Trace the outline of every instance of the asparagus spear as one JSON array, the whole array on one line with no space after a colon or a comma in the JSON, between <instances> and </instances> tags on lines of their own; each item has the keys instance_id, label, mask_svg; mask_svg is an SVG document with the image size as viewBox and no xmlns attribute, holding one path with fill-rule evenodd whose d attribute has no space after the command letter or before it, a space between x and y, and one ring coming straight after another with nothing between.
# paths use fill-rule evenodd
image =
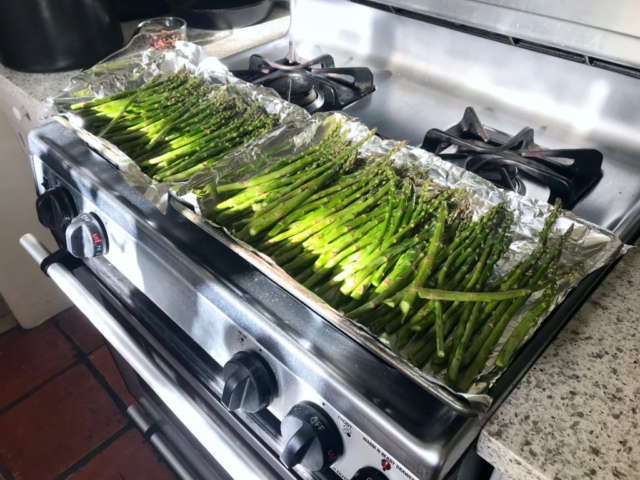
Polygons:
<instances>
[{"instance_id":1,"label":"asparagus spear","mask_svg":"<svg viewBox=\"0 0 640 480\"><path fill-rule=\"evenodd\" d=\"M419 289L431 275L438 252L442 245L442 238L446 223L447 210L445 205L441 204L439 209L438 216L433 236L431 237L426 255L421 264L412 287L407 293L400 303L400 308L405 319L408 314L419 293Z\"/></svg>"},{"instance_id":2,"label":"asparagus spear","mask_svg":"<svg viewBox=\"0 0 640 480\"><path fill-rule=\"evenodd\" d=\"M540 316L544 312L548 309L555 293L555 285L551 285L544 292L539 302L527 313L507 340L498 355L495 364L498 368L505 368L509 363L520 343L534 323Z\"/></svg>"},{"instance_id":3,"label":"asparagus spear","mask_svg":"<svg viewBox=\"0 0 640 480\"><path fill-rule=\"evenodd\" d=\"M521 345L524 338L535 322L543 312L547 310L555 294L557 285L553 284L547 288L537 305L525 316L514 330L503 346L497 357L495 364L498 368L505 368L509 363L515 352ZM559 242L558 246L555 250L556 256L552 262L548 276L553 279L556 275L557 264L563 246L571 235L573 228L573 224L563 236Z\"/></svg>"},{"instance_id":4,"label":"asparagus spear","mask_svg":"<svg viewBox=\"0 0 640 480\"><path fill-rule=\"evenodd\" d=\"M437 300L439 301L435 301L435 305L436 319L435 323L436 339L436 349L438 357L445 358L444 345L444 323L442 305L441 301Z\"/></svg>"}]
</instances>

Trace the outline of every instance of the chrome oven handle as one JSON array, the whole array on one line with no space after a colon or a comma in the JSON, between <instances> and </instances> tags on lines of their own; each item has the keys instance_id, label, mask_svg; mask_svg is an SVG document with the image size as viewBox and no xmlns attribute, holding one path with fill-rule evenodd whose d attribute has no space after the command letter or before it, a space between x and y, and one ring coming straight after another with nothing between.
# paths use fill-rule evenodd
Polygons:
<instances>
[{"instance_id":1,"label":"chrome oven handle","mask_svg":"<svg viewBox=\"0 0 640 480\"><path fill-rule=\"evenodd\" d=\"M59 263L52 263L47 270L47 274L70 299L145 382L149 385L177 417L209 452L231 477L238 479L261 478L260 474L234 445L228 435L200 409L197 405L149 356L145 351L73 275L69 270ZM52 253L33 234L24 234L20 240L22 246L39 264Z\"/></svg>"}]
</instances>

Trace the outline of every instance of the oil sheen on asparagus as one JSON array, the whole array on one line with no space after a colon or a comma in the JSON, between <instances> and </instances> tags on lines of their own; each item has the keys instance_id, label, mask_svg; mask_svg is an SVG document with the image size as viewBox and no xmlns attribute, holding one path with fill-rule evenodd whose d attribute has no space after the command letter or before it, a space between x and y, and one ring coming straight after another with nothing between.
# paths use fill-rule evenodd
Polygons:
<instances>
[{"instance_id":1,"label":"oil sheen on asparagus","mask_svg":"<svg viewBox=\"0 0 640 480\"><path fill-rule=\"evenodd\" d=\"M277 117L270 115L257 103L249 105L232 93L234 86L213 88L200 77L194 77L183 71L163 79L155 79L140 88L126 91L112 96L72 105L71 110L83 119L84 127L89 131L111 142L135 161L146 174L158 181L179 181L186 180L206 166L211 165L227 154L275 127L277 123Z\"/></svg>"},{"instance_id":2,"label":"oil sheen on asparagus","mask_svg":"<svg viewBox=\"0 0 640 480\"><path fill-rule=\"evenodd\" d=\"M465 393L482 374L489 360L496 369L506 368L527 337L528 332L546 315L552 301L557 283L562 276L576 276L578 268L557 272L558 261L570 231L558 240L549 237L561 209L558 204L546 219L534 252L500 279L491 274L511 245L512 213L501 204L474 220L469 205L471 193L465 190L439 187L409 169L393 167L392 158L396 151L364 158L357 151L368 138L350 142L338 123L319 143L301 153L276 160L256 174L242 181L224 182L224 178L247 178L241 170L229 173L221 180L193 191L216 201L203 215L228 229L238 238L266 254L295 279L352 320L368 328L374 334L389 340L393 348L417 367L439 372L451 388ZM498 352L498 341L517 317L521 319Z\"/></svg>"}]
</instances>

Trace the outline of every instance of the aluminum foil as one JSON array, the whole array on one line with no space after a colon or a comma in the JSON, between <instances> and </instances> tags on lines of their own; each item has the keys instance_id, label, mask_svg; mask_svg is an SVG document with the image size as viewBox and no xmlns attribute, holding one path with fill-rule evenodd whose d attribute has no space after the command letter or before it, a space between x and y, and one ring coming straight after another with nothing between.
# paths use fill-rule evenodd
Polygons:
<instances>
[{"instance_id":1,"label":"aluminum foil","mask_svg":"<svg viewBox=\"0 0 640 480\"><path fill-rule=\"evenodd\" d=\"M306 111L281 99L275 91L261 86L250 85L232 76L216 58L209 56L198 45L178 41L174 50L147 50L116 61L100 65L75 75L63 92L45 102L41 118L52 117L79 134L87 143L120 169L126 182L141 192L162 211L166 210L168 193L191 205L198 213L216 200L210 196L197 197L191 192L212 183L243 180L229 176L229 172L239 165L251 165L251 177L277 159L306 150L322 139L336 121L342 121L341 127L354 142L369 134L369 129L359 121L340 113L317 114L310 118ZM80 119L69 112L67 107L72 103L106 96L143 85L157 75L171 75L184 67L194 75L202 75L213 85L228 86L231 92L249 101L259 101L268 113L279 115L282 126L256 139L229 155L212 167L199 172L186 184L155 183L140 170L135 163L115 146L85 130ZM396 167L410 167L414 178L430 178L437 184L452 187L463 187L473 193L471 207L475 219L498 203L505 202L515 215L512 231L513 241L508 252L495 267L494 276L503 274L533 251L545 218L551 210L551 205L510 192L503 191L481 178L420 149L405 146L393 157ZM261 262L285 282L287 287L299 293L303 291L317 309L341 329L377 354L392 362L401 370L426 388L434 386L451 391L442 381L442 374L427 369L420 371L393 349L393 338L382 341L360 325L345 318L316 296L306 291L267 257L235 239L227 232L227 236L254 254L252 261ZM581 219L565 211L552 229L551 238L559 237L573 224L574 230L563 250L560 268L581 263L583 267L583 276L614 260L628 249L614 234ZM472 387L469 393L454 393L472 402L480 411L489 407L492 398L482 393L497 380L500 373L492 370L493 356L481 377ZM373 137L359 149L362 157L387 153L398 142ZM562 301L577 283L560 285L549 312ZM494 352L498 351L527 308L512 320ZM276 147L279 151L273 157L264 154ZM535 301L535 295L526 306Z\"/></svg>"},{"instance_id":2,"label":"aluminum foil","mask_svg":"<svg viewBox=\"0 0 640 480\"><path fill-rule=\"evenodd\" d=\"M338 112L316 114L309 119L287 124L263 135L225 157L214 166L202 170L196 174L184 185L177 190L177 195L194 207L199 213L218 203L215 192L207 191L198 197L192 192L205 190L207 185L240 181L250 178L280 159L306 151L322 140L337 122L341 122L341 129L348 137L352 143L356 143L370 133L370 129L359 121ZM233 175L234 170L246 166L250 167L242 170L249 172L241 176ZM264 154L277 148L277 153L270 155Z\"/></svg>"},{"instance_id":3,"label":"aluminum foil","mask_svg":"<svg viewBox=\"0 0 640 480\"><path fill-rule=\"evenodd\" d=\"M404 146L392 157L397 168L410 171L413 179L428 178L438 185L455 188L460 186L470 192L470 208L475 220L499 203L503 203L515 214L511 232L512 242L508 251L494 268L493 278L503 275L533 252L544 224L553 207L547 203L502 190L480 177L419 148ZM315 114L309 120L292 123L272 131L226 157L216 165L200 172L175 193L180 200L191 205L199 213L218 202L210 192L202 195L194 195L208 185L243 180L252 176L280 158L306 150L322 139L336 121L342 121L341 127L354 142L364 137L369 131L361 122L342 113ZM483 392L495 383L501 373L492 367L495 357L511 332L542 293L534 294L509 324L482 373L467 393L455 392L444 384L445 371L435 372L428 366L420 371L394 349L394 338L380 339L365 328L341 315L316 295L307 293L317 304L317 310L348 334L378 354L393 362L399 369L424 386L426 381L468 400L481 412L491 405L491 397ZM580 279L569 283L566 277L559 282L556 294L550 306L535 327L530 330L527 340L533 335L542 321L586 275L618 258L628 250L615 234L580 218L565 210L555 224L550 235L552 241L557 240L573 225L573 231L563 248L558 271L580 264ZM231 233L225 230L226 234L236 242L254 253L253 261L263 261L269 264L267 271L275 272L277 277L285 278L284 284L300 296L301 287L269 258L233 237ZM399 143L393 140L384 140L374 136L359 149L359 156L364 157L387 153ZM237 167L252 164L252 173L235 178L230 172ZM267 157L264 152L271 151L277 146L281 147L275 155ZM366 335L360 335L356 330L365 331Z\"/></svg>"},{"instance_id":4,"label":"aluminum foil","mask_svg":"<svg viewBox=\"0 0 640 480\"><path fill-rule=\"evenodd\" d=\"M272 89L247 83L231 75L226 67L216 58L208 54L199 46L190 42L178 41L174 49L161 50L148 49L115 61L97 65L73 76L64 91L45 101L40 117L44 120L52 117L76 133L92 148L100 153L121 171L125 181L140 192L164 213L167 207L168 192L177 186L171 183L157 183L143 173L133 161L113 144L88 132L83 126L82 120L68 109L70 105L79 102L103 97L142 86L157 76L170 76L184 68L193 75L202 75L214 88L226 86L230 95L238 96L248 103L259 102L269 114L278 115L280 124L285 124L309 118L309 114L303 109L284 100Z\"/></svg>"}]
</instances>

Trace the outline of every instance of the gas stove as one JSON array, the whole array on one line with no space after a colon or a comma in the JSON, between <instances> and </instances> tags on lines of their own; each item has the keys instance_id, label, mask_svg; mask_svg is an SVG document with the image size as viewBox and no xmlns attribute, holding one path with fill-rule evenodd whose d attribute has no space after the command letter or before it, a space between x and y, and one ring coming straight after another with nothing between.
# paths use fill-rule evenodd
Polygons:
<instances>
[{"instance_id":1,"label":"gas stove","mask_svg":"<svg viewBox=\"0 0 640 480\"><path fill-rule=\"evenodd\" d=\"M60 125L50 123L29 137L39 202L61 247L67 244L62 231L69 227L93 249L96 233L104 254L83 259L81 266L67 266L104 306L99 318L113 318L131 338L114 337L117 347L140 346L119 365L136 364L126 381L150 416L178 448L172 458L186 461L183 478L247 478L247 464L259 478L316 479L472 479L475 441L481 428L607 272L603 269L586 278L541 326L488 393L493 399L490 409L480 412L442 390L423 388L354 339L343 334L301 298L281 287L276 280L247 260L247 253L180 203L172 201L165 216L123 180L119 172ZM498 42L490 35L481 38L416 13L426 2L395 0L386 5L362 4L341 0L292 0L292 26L285 37L222 60L234 72L277 89L284 96L317 110L341 108L385 136L430 149L508 188L541 199L559 198L580 217L614 231L626 243L633 243L640 232L640 122L637 78L515 46L518 42ZM326 86L332 66L368 68L362 85L352 70L344 90ZM149 375L145 369L152 365L166 373ZM86 305L88 296L83 293L77 301ZM62 254L49 260L66 261ZM456 125L444 130L425 130Z\"/></svg>"},{"instance_id":2,"label":"gas stove","mask_svg":"<svg viewBox=\"0 0 640 480\"><path fill-rule=\"evenodd\" d=\"M492 182L501 188L553 204L559 198L564 209L572 209L602 177L603 154L595 149L563 149L551 150L542 148L534 142L534 131L529 126L512 136L484 126L473 108L468 106L461 121L447 130L432 129L427 132L421 147L458 166L472 172Z\"/></svg>"},{"instance_id":3,"label":"gas stove","mask_svg":"<svg viewBox=\"0 0 640 480\"><path fill-rule=\"evenodd\" d=\"M514 47L508 38L478 37L472 28L469 33L438 25L445 22L412 12L411 8L423 10L422 3L403 0L366 4L336 0L315 0L292 3L292 24L288 36L223 59L232 71L246 69L252 54L272 59L281 58L293 40L298 57L313 58L329 52L337 65L358 65L372 70L376 91L343 108L344 112L359 119L385 137L406 141L415 146L422 146L426 130L457 125L464 110L472 105L487 130L515 135L527 125L534 131L536 144L550 150L596 150L604 156L598 181L579 181L581 186L570 195L567 205L580 217L612 230L631 220L640 209L637 203L640 172L633 167L640 147L639 122L630 114L629 103L637 87L637 79L528 49ZM520 168L521 178L529 196L544 200L552 196L548 186L541 186Z\"/></svg>"},{"instance_id":4,"label":"gas stove","mask_svg":"<svg viewBox=\"0 0 640 480\"><path fill-rule=\"evenodd\" d=\"M270 61L257 54L250 55L248 70L232 70L234 75L248 82L272 88L278 92L282 98L304 108L310 113L340 110L370 94L375 90L372 73L368 68L356 67L336 68L334 58L328 54L322 54L310 60L299 59L294 48L294 43L290 40L288 54L282 59Z\"/></svg>"}]
</instances>

